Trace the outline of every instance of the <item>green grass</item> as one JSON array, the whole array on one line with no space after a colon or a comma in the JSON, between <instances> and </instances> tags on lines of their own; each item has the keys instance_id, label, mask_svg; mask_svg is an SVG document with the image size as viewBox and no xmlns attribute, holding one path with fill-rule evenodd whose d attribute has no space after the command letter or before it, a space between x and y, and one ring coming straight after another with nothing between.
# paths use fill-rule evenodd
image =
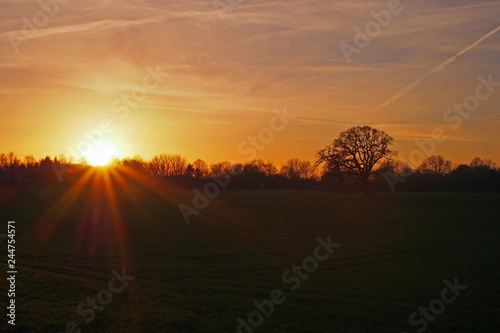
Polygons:
<instances>
[{"instance_id":1,"label":"green grass","mask_svg":"<svg viewBox=\"0 0 500 333\"><path fill-rule=\"evenodd\" d=\"M500 194L375 194L367 198L357 195L334 195L322 192L292 191L224 191L187 226L176 207L180 202L191 203L192 191L163 190L164 197L144 189L116 189L117 209L122 215L123 238L118 237L105 201L87 188L66 212L59 209L42 219L43 215L65 192L61 188L11 188L0 200L0 215L3 220L16 220L17 301L17 324L14 330L3 320L2 327L20 332L62 332L67 321L82 321L76 313L77 305L107 286L112 269L120 270L123 266L136 277L90 324L82 326L83 332L236 332L237 317L247 318L255 309L251 301L268 299L272 289L283 288L287 300L254 332L416 332L417 328L408 324L409 315L439 296L444 287L443 280L456 278L469 288L431 324L425 332L498 332L500 307L498 282L500 278ZM294 293L281 280L281 275L293 265L312 255L317 243L315 238L329 235L341 245ZM59 213L60 220L48 234L39 219L54 222ZM1 242L3 258L0 269L6 271L6 241ZM76 232L83 220L89 226Z\"/></svg>"}]
</instances>

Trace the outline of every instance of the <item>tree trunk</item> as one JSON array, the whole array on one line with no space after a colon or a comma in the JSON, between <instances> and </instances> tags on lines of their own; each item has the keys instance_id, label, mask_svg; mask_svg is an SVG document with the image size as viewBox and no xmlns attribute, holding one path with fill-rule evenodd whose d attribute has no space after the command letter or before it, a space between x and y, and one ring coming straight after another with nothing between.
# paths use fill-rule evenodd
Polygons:
<instances>
[{"instance_id":1,"label":"tree trunk","mask_svg":"<svg viewBox=\"0 0 500 333\"><path fill-rule=\"evenodd\" d=\"M364 179L363 177L362 181L363 189L363 194L364 196L368 196L370 195L369 190L369 180L368 178Z\"/></svg>"},{"instance_id":2,"label":"tree trunk","mask_svg":"<svg viewBox=\"0 0 500 333\"><path fill-rule=\"evenodd\" d=\"M345 183L344 178L342 174L341 173L338 177L338 187L339 185L338 192L340 193L344 193L345 189Z\"/></svg>"}]
</instances>

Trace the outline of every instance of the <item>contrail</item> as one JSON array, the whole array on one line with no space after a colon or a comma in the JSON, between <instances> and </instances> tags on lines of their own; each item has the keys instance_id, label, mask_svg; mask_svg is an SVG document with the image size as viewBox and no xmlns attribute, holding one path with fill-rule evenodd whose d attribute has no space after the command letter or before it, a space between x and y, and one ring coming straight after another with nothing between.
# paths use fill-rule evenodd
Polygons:
<instances>
[{"instance_id":1,"label":"contrail","mask_svg":"<svg viewBox=\"0 0 500 333\"><path fill-rule=\"evenodd\" d=\"M500 2L491 2L487 3L483 3L474 5L458 6L452 7L439 8L435 9L424 10L421 12L429 12L444 11L457 10L474 8L481 7L491 6L495 6L500 5Z\"/></svg>"},{"instance_id":2,"label":"contrail","mask_svg":"<svg viewBox=\"0 0 500 333\"><path fill-rule=\"evenodd\" d=\"M365 116L377 111L393 103L407 94L429 76L435 73L440 71L450 64L454 62L457 58L473 49L474 48L485 40L492 36L500 30L500 24L498 27L486 34L482 37L473 43L463 49L434 68L425 74L415 81L411 83L402 89L393 96L385 101L379 105L370 110Z\"/></svg>"}]
</instances>

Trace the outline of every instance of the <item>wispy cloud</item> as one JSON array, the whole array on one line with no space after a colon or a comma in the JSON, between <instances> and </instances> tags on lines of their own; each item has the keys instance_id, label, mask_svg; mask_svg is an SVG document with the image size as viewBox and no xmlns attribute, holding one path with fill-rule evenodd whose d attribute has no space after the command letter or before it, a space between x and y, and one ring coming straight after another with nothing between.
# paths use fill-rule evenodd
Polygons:
<instances>
[{"instance_id":1,"label":"wispy cloud","mask_svg":"<svg viewBox=\"0 0 500 333\"><path fill-rule=\"evenodd\" d=\"M284 136L307 142L328 142L339 132L359 121L399 133L406 132L404 139L425 137L451 103L461 100L473 80L498 68L500 53L499 31L500 2L464 0L436 1L403 1L405 7L351 64L346 63L338 46L343 41L353 41L355 27L364 28L373 18L370 12L387 9L387 3L375 0L244 1L220 20L211 0L93 0L67 3L15 53L8 39L9 33L20 32L23 26L22 17L30 19L42 8L34 1L5 0L0 5L0 101L6 113L1 122L0 150L16 150L20 154L37 153L30 150L25 137L4 124L20 124L33 133L39 133L38 124L47 121L60 132L75 133L85 124L104 117L112 117L109 103L142 82L147 67L161 66L170 76L131 113L130 118L118 125L126 134L122 141L137 141L152 149L144 153L163 151L162 144L173 142L192 156L210 154L212 160L227 159L223 154L234 150L229 144L254 133L268 122L270 110L285 105L297 115L296 122ZM42 135L34 135L30 138L51 147L42 154L58 154L64 150L64 140L48 140ZM296 157L309 158L319 147L305 145L294 146ZM495 96L482 106L481 115L494 113L500 98ZM489 119L478 116L467 125L477 130L487 125ZM488 131L491 142L500 142L500 134ZM269 147L269 151L280 151L279 147Z\"/></svg>"},{"instance_id":2,"label":"wispy cloud","mask_svg":"<svg viewBox=\"0 0 500 333\"><path fill-rule=\"evenodd\" d=\"M475 48L485 40L496 34L500 29L500 25L494 29L483 36L451 57L447 59L408 85L403 88L399 91L393 96L377 106L370 110L367 115L377 111L384 108L400 99L405 96L413 89L417 86L429 76L442 70L446 67L452 63L458 58L463 55Z\"/></svg>"}]
</instances>

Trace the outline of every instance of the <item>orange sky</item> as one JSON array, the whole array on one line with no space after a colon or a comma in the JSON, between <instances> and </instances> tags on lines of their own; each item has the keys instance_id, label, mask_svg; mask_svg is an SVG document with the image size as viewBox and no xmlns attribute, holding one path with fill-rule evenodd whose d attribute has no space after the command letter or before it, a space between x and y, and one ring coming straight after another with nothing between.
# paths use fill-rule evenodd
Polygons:
<instances>
[{"instance_id":1,"label":"orange sky","mask_svg":"<svg viewBox=\"0 0 500 333\"><path fill-rule=\"evenodd\" d=\"M0 152L14 151L19 155L52 156L76 150L86 140L85 131L95 133L104 125L103 139L116 145L120 157L138 154L148 159L159 153L182 154L192 161L200 157L210 163L223 160L244 161L252 154L242 154L249 136L256 136L270 126L274 108L296 116L257 152L256 157L280 163L292 156L313 161L315 152L333 140L339 132L355 125L372 125L392 135L402 158L407 159L418 146L414 140L430 140L432 131L440 127L448 138L431 150L457 163L469 162L475 155L500 162L500 86L484 87L479 90L488 95L471 115L457 120L459 113L446 110L475 96L480 76L500 83L500 1L420 1L401 1L400 7L392 7L391 18L361 47L346 60L340 44L354 46L355 28L375 27L373 12L388 11L388 1L245 1L220 16L211 1L132 1L98 0L86 1L50 0L44 13L37 2L5 0L0 5Z\"/></svg>"}]
</instances>

